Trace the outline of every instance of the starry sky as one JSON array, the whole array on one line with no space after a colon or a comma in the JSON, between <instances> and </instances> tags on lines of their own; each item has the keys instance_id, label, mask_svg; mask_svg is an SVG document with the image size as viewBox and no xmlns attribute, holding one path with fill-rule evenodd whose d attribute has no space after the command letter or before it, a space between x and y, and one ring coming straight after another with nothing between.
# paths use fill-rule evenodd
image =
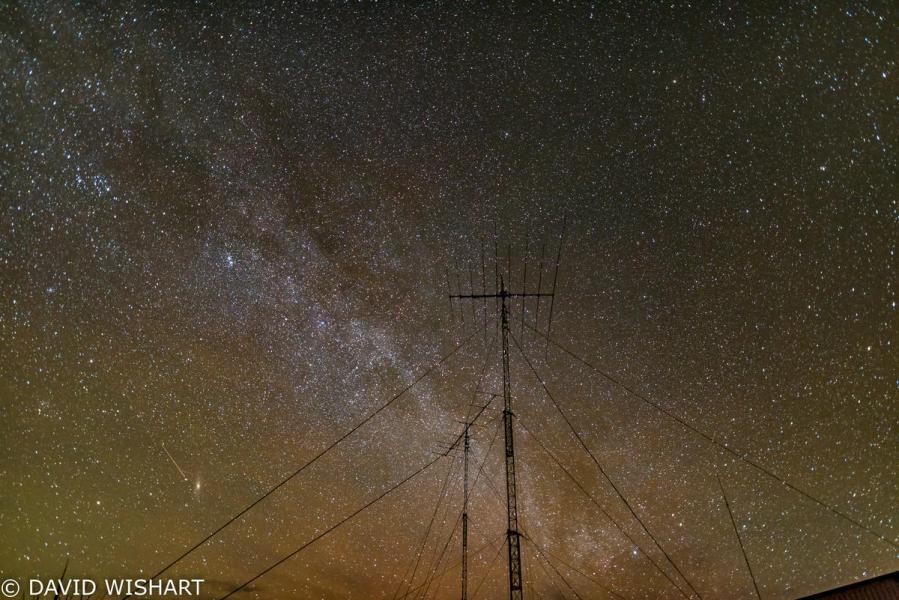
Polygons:
<instances>
[{"instance_id":1,"label":"starry sky","mask_svg":"<svg viewBox=\"0 0 899 600\"><path fill-rule=\"evenodd\" d=\"M502 389L496 305L449 303L447 292L482 292L482 263L491 289L498 264L512 290L548 290L563 242L550 336L596 369L546 343L549 302L511 303L511 369L526 596L581 598L683 598L661 571L689 590L586 455L535 376L537 372L599 462L671 559L704 599L756 597L738 542L742 541L763 598L791 598L898 569L899 489L897 315L899 12L894 2L748 3L609 3L481 8L451 3L237 7L233 4L13 2L0 17L0 575L57 576L68 557L70 576L99 577L152 575L396 395L461 343L459 350L343 443L165 574L205 577L204 598L223 595L424 465L459 434L461 421ZM422 547L414 587L435 573L427 598L459 597L460 457L455 451L376 505L238 593L243 598L396 598ZM470 499L471 584L483 599L507 594L502 445L495 400L473 430L472 469L484 468ZM600 375L601 370L695 427L746 453L779 476L891 541L887 543L726 453ZM542 451L542 442L582 485L590 498ZM716 475L727 492L740 540L728 516Z\"/></svg>"}]
</instances>

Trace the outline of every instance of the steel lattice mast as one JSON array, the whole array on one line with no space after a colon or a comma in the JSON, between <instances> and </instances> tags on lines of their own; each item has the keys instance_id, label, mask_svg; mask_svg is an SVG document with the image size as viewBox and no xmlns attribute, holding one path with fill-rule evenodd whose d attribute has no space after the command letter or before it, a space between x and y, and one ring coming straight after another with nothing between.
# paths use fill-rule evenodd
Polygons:
<instances>
[{"instance_id":1,"label":"steel lattice mast","mask_svg":"<svg viewBox=\"0 0 899 600\"><path fill-rule=\"evenodd\" d=\"M514 414L512 408L509 341L509 299L513 298L542 297L553 297L552 293L513 293L506 290L503 278L499 276L499 288L495 294L450 294L450 299L479 299L496 298L501 306L502 361L503 371L503 394L504 406L503 415L505 446L505 459L507 506L507 534L509 589L509 600L521 600L523 596L523 582L518 521L514 443Z\"/></svg>"},{"instance_id":2,"label":"steel lattice mast","mask_svg":"<svg viewBox=\"0 0 899 600\"><path fill-rule=\"evenodd\" d=\"M508 294L503 283L500 292L502 304L501 313L503 377L503 392L504 408L503 412L505 447L505 460L508 526L507 534L508 540L508 553L510 600L518 600L523 597L522 574L520 548L520 535L518 529L518 518L514 445L513 416L510 381L508 330Z\"/></svg>"}]
</instances>

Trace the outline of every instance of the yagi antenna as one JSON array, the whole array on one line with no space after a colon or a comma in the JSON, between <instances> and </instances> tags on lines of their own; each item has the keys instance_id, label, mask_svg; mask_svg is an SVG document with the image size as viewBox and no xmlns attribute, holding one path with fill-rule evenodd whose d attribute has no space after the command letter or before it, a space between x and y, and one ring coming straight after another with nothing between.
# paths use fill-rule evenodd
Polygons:
<instances>
[{"instance_id":1,"label":"yagi antenna","mask_svg":"<svg viewBox=\"0 0 899 600\"><path fill-rule=\"evenodd\" d=\"M523 255L520 284L513 283L512 246L510 241L506 242L505 257L501 257L499 249L500 242L495 220L493 236L494 290L488 290L486 273L487 267L485 239L480 238L481 264L481 290L475 291L475 273L470 261L466 266L468 273L468 293L463 292L461 269L456 256L455 292L448 293L451 310L455 309L454 303L458 301L463 330L466 326L464 301L472 301L472 325L478 327L477 309L480 304L484 307L483 322L485 337L487 332L487 314L489 299L495 299L502 340L503 396L504 405L502 413L505 437L505 458L508 565L510 600L521 600L523 593L523 584L521 544L521 534L519 530L514 443L514 427L511 396L509 339L512 335L510 328L510 310L514 307L517 311L516 301L520 302L521 333L523 337L529 299L534 297L535 305L534 310L535 326L539 327L540 304L543 298L549 299L550 303L547 327L551 327L554 308L554 299L567 220L563 219L550 291L543 291L544 259L547 245L545 237L541 242L536 291L528 290L528 261L531 252L530 231L528 226ZM502 258L506 258L504 268L500 266Z\"/></svg>"},{"instance_id":2,"label":"yagi antenna","mask_svg":"<svg viewBox=\"0 0 899 600\"><path fill-rule=\"evenodd\" d=\"M504 404L503 417L505 440L505 456L508 565L510 600L521 600L523 593L522 561L518 514L514 443L514 430L512 406L509 355L509 342L510 332L509 315L510 307L516 298L522 302L522 319L524 319L524 307L528 298L535 298L538 304L541 298L549 298L552 303L553 293L535 292L529 292L526 287L526 266L522 277L523 287L519 290L507 289L506 278L499 274L498 240L495 235L494 241L497 279L496 287L492 293L483 290L479 293L470 293L450 294L450 300L478 302L486 303L489 298L496 299L500 309L500 324L502 337L503 397ZM511 278L512 269L511 260L512 251L510 242L507 246L507 262L506 275ZM486 275L482 275L482 281L486 282Z\"/></svg>"}]
</instances>

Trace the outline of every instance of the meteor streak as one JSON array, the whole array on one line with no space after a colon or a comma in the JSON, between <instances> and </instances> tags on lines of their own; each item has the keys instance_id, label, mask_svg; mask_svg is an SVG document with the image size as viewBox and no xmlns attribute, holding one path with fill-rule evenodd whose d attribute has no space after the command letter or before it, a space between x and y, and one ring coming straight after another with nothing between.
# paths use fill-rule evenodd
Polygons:
<instances>
[{"instance_id":1,"label":"meteor streak","mask_svg":"<svg viewBox=\"0 0 899 600\"><path fill-rule=\"evenodd\" d=\"M165 447L163 443L162 447L165 452L168 456L173 464L186 482L188 479L186 475L177 463L173 457Z\"/></svg>"}]
</instances>

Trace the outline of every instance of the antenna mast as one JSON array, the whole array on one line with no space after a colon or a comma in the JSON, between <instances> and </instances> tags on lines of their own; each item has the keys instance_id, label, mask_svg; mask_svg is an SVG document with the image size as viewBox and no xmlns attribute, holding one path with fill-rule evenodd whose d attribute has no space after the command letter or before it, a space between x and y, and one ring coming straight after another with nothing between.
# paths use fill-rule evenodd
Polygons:
<instances>
[{"instance_id":1,"label":"antenna mast","mask_svg":"<svg viewBox=\"0 0 899 600\"><path fill-rule=\"evenodd\" d=\"M468 566L467 562L468 556L468 500L469 492L468 488L469 458L470 442L469 431L470 423L466 421L464 431L464 455L463 462L464 466L463 485L463 502L462 525L462 577L461 600L467 600L468 595L467 590Z\"/></svg>"},{"instance_id":2,"label":"antenna mast","mask_svg":"<svg viewBox=\"0 0 899 600\"><path fill-rule=\"evenodd\" d=\"M508 552L510 595L510 600L519 600L523 597L520 546L520 534L518 530L518 516L514 448L512 404L510 386L509 350L508 337L509 328L508 317L508 301L509 295L505 288L504 281L501 277L500 297L502 302L501 311L502 345L503 379L503 392L504 408L503 412L505 447L505 460L508 524L507 536L508 540Z\"/></svg>"},{"instance_id":3,"label":"antenna mast","mask_svg":"<svg viewBox=\"0 0 899 600\"><path fill-rule=\"evenodd\" d=\"M514 293L506 290L504 279L500 274L496 293L468 294L450 294L450 299L479 299L496 298L501 305L502 358L503 372L503 395L504 405L503 416L505 440L505 459L507 506L507 537L509 584L509 600L522 600L523 596L522 559L520 549L520 533L518 527L518 517L514 445L514 433L509 360L509 298L518 298L537 297L553 297L553 293L528 293L525 289L520 293ZM463 528L467 528L467 518L463 517ZM463 562L463 573L467 572L467 565ZM463 582L463 594L467 593Z\"/></svg>"}]
</instances>

